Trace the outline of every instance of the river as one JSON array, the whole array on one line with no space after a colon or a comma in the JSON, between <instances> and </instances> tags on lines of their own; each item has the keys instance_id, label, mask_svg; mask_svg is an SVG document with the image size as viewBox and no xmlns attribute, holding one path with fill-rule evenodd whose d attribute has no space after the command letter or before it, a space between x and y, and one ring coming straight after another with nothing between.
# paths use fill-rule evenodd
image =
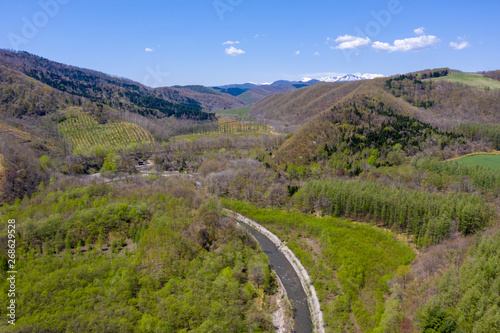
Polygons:
<instances>
[{"instance_id":1,"label":"river","mask_svg":"<svg viewBox=\"0 0 500 333\"><path fill-rule=\"evenodd\" d=\"M294 331L298 333L308 333L313 332L313 327L311 319L311 314L308 305L307 296L302 286L299 278L293 267L285 256L271 240L253 228L241 222L238 223L247 229L254 237L258 242L264 253L268 256L271 267L276 273L282 282L293 308L294 320Z\"/></svg>"}]
</instances>

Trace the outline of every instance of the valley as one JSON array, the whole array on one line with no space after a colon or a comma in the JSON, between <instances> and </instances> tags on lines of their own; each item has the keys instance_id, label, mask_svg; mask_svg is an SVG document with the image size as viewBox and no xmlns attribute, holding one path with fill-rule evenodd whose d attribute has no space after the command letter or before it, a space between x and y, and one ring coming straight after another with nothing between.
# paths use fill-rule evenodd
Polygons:
<instances>
[{"instance_id":1,"label":"valley","mask_svg":"<svg viewBox=\"0 0 500 333\"><path fill-rule=\"evenodd\" d=\"M373 76L300 81L277 81L267 85L244 84L210 87L195 85L152 88L134 81L55 62L28 53L0 50L0 221L17 220L18 317L14 328L0 321L1 332L267 332L333 332L489 332L500 327L498 296L500 273L500 162L498 153L500 134L500 96L497 72L463 73L446 68L430 69L387 77ZM227 210L243 215L271 231L301 263L318 298L321 328L307 299L311 290L295 290L283 279L292 269L280 272L284 249L268 243L252 230L247 232ZM0 224L0 289L7 290L8 234L6 224ZM273 317L279 302L286 325L275 328Z\"/></svg>"}]
</instances>

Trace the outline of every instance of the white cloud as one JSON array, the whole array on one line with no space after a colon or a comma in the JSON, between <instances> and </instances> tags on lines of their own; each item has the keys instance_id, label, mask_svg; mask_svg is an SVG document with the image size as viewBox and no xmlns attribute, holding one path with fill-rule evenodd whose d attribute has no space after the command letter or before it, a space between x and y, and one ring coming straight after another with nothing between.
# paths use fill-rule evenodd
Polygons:
<instances>
[{"instance_id":1,"label":"white cloud","mask_svg":"<svg viewBox=\"0 0 500 333\"><path fill-rule=\"evenodd\" d=\"M335 38L335 42L340 43L337 47L332 47L332 49L357 49L368 46L372 43L369 37L364 38L350 35L345 34L347 35L341 36L339 36L336 40Z\"/></svg>"},{"instance_id":2,"label":"white cloud","mask_svg":"<svg viewBox=\"0 0 500 333\"><path fill-rule=\"evenodd\" d=\"M435 36L431 35L421 36L412 38L408 38L400 40L395 40L393 46L388 43L382 42L377 41L372 44L372 48L379 51L390 52L394 52L398 51L403 52L417 51L421 50L426 49L440 42L440 39Z\"/></svg>"},{"instance_id":3,"label":"white cloud","mask_svg":"<svg viewBox=\"0 0 500 333\"><path fill-rule=\"evenodd\" d=\"M425 31L424 33L425 28L423 27L421 27L414 30L415 35L416 34L420 36L421 36L425 35Z\"/></svg>"},{"instance_id":4,"label":"white cloud","mask_svg":"<svg viewBox=\"0 0 500 333\"><path fill-rule=\"evenodd\" d=\"M229 45L238 44L241 42L237 41L225 41L227 42L223 42L222 45Z\"/></svg>"},{"instance_id":5,"label":"white cloud","mask_svg":"<svg viewBox=\"0 0 500 333\"><path fill-rule=\"evenodd\" d=\"M452 42L448 43L450 44L448 45L456 50L461 50L470 47L471 45L468 41L464 41L460 43Z\"/></svg>"},{"instance_id":6,"label":"white cloud","mask_svg":"<svg viewBox=\"0 0 500 333\"><path fill-rule=\"evenodd\" d=\"M153 52L154 50L150 48L145 48L145 51L148 52Z\"/></svg>"},{"instance_id":7,"label":"white cloud","mask_svg":"<svg viewBox=\"0 0 500 333\"><path fill-rule=\"evenodd\" d=\"M254 35L254 38L259 38L259 34L255 34L257 35Z\"/></svg>"},{"instance_id":8,"label":"white cloud","mask_svg":"<svg viewBox=\"0 0 500 333\"><path fill-rule=\"evenodd\" d=\"M314 55L315 56L320 56L320 53L319 52L315 52Z\"/></svg>"},{"instance_id":9,"label":"white cloud","mask_svg":"<svg viewBox=\"0 0 500 333\"><path fill-rule=\"evenodd\" d=\"M294 53L297 55L301 54L300 53L300 51L298 50Z\"/></svg>"},{"instance_id":10,"label":"white cloud","mask_svg":"<svg viewBox=\"0 0 500 333\"><path fill-rule=\"evenodd\" d=\"M231 48L226 48L225 51L226 54L232 56L237 56L243 54L245 54L245 51L238 49L233 46L229 47Z\"/></svg>"}]
</instances>

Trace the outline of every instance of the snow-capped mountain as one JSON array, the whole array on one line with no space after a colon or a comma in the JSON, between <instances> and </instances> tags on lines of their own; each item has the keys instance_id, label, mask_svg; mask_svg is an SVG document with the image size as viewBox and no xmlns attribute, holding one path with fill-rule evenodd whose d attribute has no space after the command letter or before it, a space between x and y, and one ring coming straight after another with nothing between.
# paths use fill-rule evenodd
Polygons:
<instances>
[{"instance_id":1,"label":"snow-capped mountain","mask_svg":"<svg viewBox=\"0 0 500 333\"><path fill-rule=\"evenodd\" d=\"M354 74L346 74L331 76L326 76L318 78L317 80L324 82L346 82L362 80L371 79L382 77L384 77L384 75L378 74L371 74L367 73L367 74L356 73ZM307 82L314 79L307 77L306 77L301 80L301 81L306 82Z\"/></svg>"}]
</instances>

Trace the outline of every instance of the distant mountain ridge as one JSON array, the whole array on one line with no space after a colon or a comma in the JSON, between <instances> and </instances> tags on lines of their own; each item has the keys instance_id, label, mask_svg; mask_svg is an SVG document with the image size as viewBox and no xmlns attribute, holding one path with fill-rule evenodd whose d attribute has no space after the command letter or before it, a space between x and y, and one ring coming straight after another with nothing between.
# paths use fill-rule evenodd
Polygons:
<instances>
[{"instance_id":1,"label":"distant mountain ridge","mask_svg":"<svg viewBox=\"0 0 500 333\"><path fill-rule=\"evenodd\" d=\"M225 85L211 88L220 92L232 95L239 98L249 105L251 105L268 96L278 92L291 91L323 82L333 83L334 82L350 82L373 79L382 77L386 77L381 74L372 74L368 73L364 74L356 73L354 74L342 74L334 76L325 76L317 79L306 77L302 78L300 81L278 80L268 84L262 84L250 83Z\"/></svg>"}]
</instances>

